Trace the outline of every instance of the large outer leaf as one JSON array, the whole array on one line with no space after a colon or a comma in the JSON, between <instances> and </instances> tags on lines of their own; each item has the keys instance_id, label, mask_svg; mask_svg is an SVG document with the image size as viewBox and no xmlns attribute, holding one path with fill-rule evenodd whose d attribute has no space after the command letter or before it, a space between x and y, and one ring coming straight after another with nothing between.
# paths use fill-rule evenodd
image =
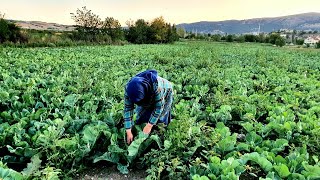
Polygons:
<instances>
[{"instance_id":1,"label":"large outer leaf","mask_svg":"<svg viewBox=\"0 0 320 180\"><path fill-rule=\"evenodd\" d=\"M128 161L131 162L132 162L132 160L143 152L152 142L153 141L155 141L158 145L160 149L161 146L160 139L158 135L151 135L148 139L148 135L147 135L142 132L140 132L137 139L132 142L128 148Z\"/></svg>"},{"instance_id":2,"label":"large outer leaf","mask_svg":"<svg viewBox=\"0 0 320 180\"><path fill-rule=\"evenodd\" d=\"M230 152L230 151L234 150L236 142L236 134L231 135L233 136L228 136L217 143L217 149L222 153Z\"/></svg>"},{"instance_id":3,"label":"large outer leaf","mask_svg":"<svg viewBox=\"0 0 320 180\"><path fill-rule=\"evenodd\" d=\"M260 165L261 168L266 172L268 172L272 170L272 166L273 167L271 162L269 161L264 157L260 155L256 152L251 153L247 154L246 154L241 157L241 162L244 164L246 164L249 160L254 162Z\"/></svg>"},{"instance_id":4,"label":"large outer leaf","mask_svg":"<svg viewBox=\"0 0 320 180\"><path fill-rule=\"evenodd\" d=\"M71 94L65 97L64 106L66 106L73 107L77 101L78 99L77 100L78 96L75 94Z\"/></svg>"},{"instance_id":5,"label":"large outer leaf","mask_svg":"<svg viewBox=\"0 0 320 180\"><path fill-rule=\"evenodd\" d=\"M105 153L101 156L95 158L93 162L95 163L102 160L108 161L114 163L118 163L120 158L119 159L119 155L115 153L107 152Z\"/></svg>"},{"instance_id":6,"label":"large outer leaf","mask_svg":"<svg viewBox=\"0 0 320 180\"><path fill-rule=\"evenodd\" d=\"M290 172L287 166L283 164L276 166L274 166L274 168L277 172L281 178L285 178L290 175Z\"/></svg>"},{"instance_id":7,"label":"large outer leaf","mask_svg":"<svg viewBox=\"0 0 320 180\"><path fill-rule=\"evenodd\" d=\"M0 167L0 178L4 180L23 180L27 178L24 178L24 176L18 172L15 171L11 169L7 169Z\"/></svg>"},{"instance_id":8,"label":"large outer leaf","mask_svg":"<svg viewBox=\"0 0 320 180\"><path fill-rule=\"evenodd\" d=\"M148 135L146 135L142 132L140 132L138 136L138 139L134 140L130 145L128 148L128 156L131 157L135 157L138 153L140 145L147 139Z\"/></svg>"},{"instance_id":9,"label":"large outer leaf","mask_svg":"<svg viewBox=\"0 0 320 180\"><path fill-rule=\"evenodd\" d=\"M22 171L22 175L23 174L28 177L29 177L34 173L38 171L41 166L41 162L42 162L40 159L38 154L34 155L31 159L31 162L29 163L28 164L26 168Z\"/></svg>"},{"instance_id":10,"label":"large outer leaf","mask_svg":"<svg viewBox=\"0 0 320 180\"><path fill-rule=\"evenodd\" d=\"M9 99L9 95L10 96L8 92L2 91L0 91L0 102L3 102Z\"/></svg>"},{"instance_id":11,"label":"large outer leaf","mask_svg":"<svg viewBox=\"0 0 320 180\"><path fill-rule=\"evenodd\" d=\"M256 133L252 131L253 132L248 133L245 138L246 141L248 141L246 142L252 146L255 146L261 143L263 139L262 140L261 136L257 135Z\"/></svg>"},{"instance_id":12,"label":"large outer leaf","mask_svg":"<svg viewBox=\"0 0 320 180\"><path fill-rule=\"evenodd\" d=\"M289 140L283 139L278 139L275 141L274 142L272 146L273 146L272 152L276 153L280 152L284 150L286 146L289 146L288 141Z\"/></svg>"},{"instance_id":13,"label":"large outer leaf","mask_svg":"<svg viewBox=\"0 0 320 180\"><path fill-rule=\"evenodd\" d=\"M303 163L302 163L305 170L302 171L302 174L306 176L308 179L315 180L320 179L320 167L318 166L313 166L309 165L305 162Z\"/></svg>"}]
</instances>

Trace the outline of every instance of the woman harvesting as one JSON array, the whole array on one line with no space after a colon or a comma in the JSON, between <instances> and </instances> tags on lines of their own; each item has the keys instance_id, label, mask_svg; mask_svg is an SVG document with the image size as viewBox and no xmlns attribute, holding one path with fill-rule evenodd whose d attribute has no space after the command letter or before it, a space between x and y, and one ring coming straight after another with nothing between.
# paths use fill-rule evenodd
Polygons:
<instances>
[{"instance_id":1,"label":"woman harvesting","mask_svg":"<svg viewBox=\"0 0 320 180\"><path fill-rule=\"evenodd\" d=\"M171 109L173 98L173 93L172 84L167 80L158 76L157 71L155 70L148 70L138 74L132 78L127 84L125 88L124 126L126 129L127 139L127 143L130 144L133 140L133 135L131 129L134 124L138 124L147 123L143 130L144 134L149 134L151 131L153 126L159 123L169 124L171 119ZM134 113L134 109L137 117L135 122L131 121ZM135 104L137 105L135 110Z\"/></svg>"}]
</instances>

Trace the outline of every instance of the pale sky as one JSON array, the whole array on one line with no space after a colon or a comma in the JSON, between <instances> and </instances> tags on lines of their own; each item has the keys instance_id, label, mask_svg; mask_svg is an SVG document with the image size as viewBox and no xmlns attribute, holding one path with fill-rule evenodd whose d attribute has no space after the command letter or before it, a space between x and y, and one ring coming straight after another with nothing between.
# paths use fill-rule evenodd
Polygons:
<instances>
[{"instance_id":1,"label":"pale sky","mask_svg":"<svg viewBox=\"0 0 320 180\"><path fill-rule=\"evenodd\" d=\"M77 11L75 9L85 6L103 19L110 16L119 20L124 27L126 21L130 19L135 20L141 18L149 21L156 17L163 16L165 20L171 23L177 24L185 22L187 23L201 21L216 21L234 19L245 19L263 17L271 17L310 12L320 12L320 0L193 0L191 1L185 0L101 0L0 0L0 12L6 14L5 19L26 20L32 20L48 22L53 22L63 24L74 24L69 13Z\"/></svg>"}]
</instances>

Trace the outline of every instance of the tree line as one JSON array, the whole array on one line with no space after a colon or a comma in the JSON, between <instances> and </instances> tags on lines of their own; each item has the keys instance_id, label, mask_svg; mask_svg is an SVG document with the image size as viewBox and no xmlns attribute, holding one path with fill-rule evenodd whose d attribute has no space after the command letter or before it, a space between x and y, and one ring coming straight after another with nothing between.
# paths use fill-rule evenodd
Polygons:
<instances>
[{"instance_id":1,"label":"tree line","mask_svg":"<svg viewBox=\"0 0 320 180\"><path fill-rule=\"evenodd\" d=\"M225 34L227 35L213 34L206 34L188 33L182 28L176 28L176 26L166 22L163 17L158 17L150 21L139 19L135 21L130 20L126 22L127 27L122 27L119 21L112 17L101 18L90 10L85 7L77 9L75 13L70 13L71 17L75 23L75 30L68 32L60 32L45 30L30 30L22 29L13 23L4 19L4 14L0 14L0 44L4 43L15 46L18 44L35 47L48 46L52 47L57 46L87 45L94 44L122 44L127 42L137 44L172 43L180 39L194 39L214 41L233 42L245 42L268 43L283 47L286 43L286 40L282 37L281 37L279 32L275 32L267 34L251 35L252 34L239 35ZM304 39L295 39L295 44L300 45L304 44ZM315 47L320 48L320 41ZM317 33L316 31L312 33Z\"/></svg>"},{"instance_id":2,"label":"tree line","mask_svg":"<svg viewBox=\"0 0 320 180\"><path fill-rule=\"evenodd\" d=\"M8 21L4 19L5 15L5 14L0 13L0 43L3 43L7 41L14 42L14 43L21 42L25 42L27 41L26 36L25 36L21 33L20 28L13 23L11 23Z\"/></svg>"},{"instance_id":3,"label":"tree line","mask_svg":"<svg viewBox=\"0 0 320 180\"><path fill-rule=\"evenodd\" d=\"M162 16L158 18L155 18L154 20L149 23L142 19L140 19L133 23L131 22L127 22L128 28L125 32L126 32L126 37L128 41L133 43L140 44L164 43L171 43L180 39L179 38L175 25L171 25L170 23L166 23Z\"/></svg>"},{"instance_id":4,"label":"tree line","mask_svg":"<svg viewBox=\"0 0 320 180\"><path fill-rule=\"evenodd\" d=\"M221 35L223 34L213 34L207 33L209 34L198 33L186 32L183 28L179 28L178 27L177 32L180 38L189 39L203 40L207 41L226 42L235 42L242 43L246 42L261 43L267 43L282 47L283 46L287 43L288 37L286 38L280 36L280 32L273 32L266 34L262 34L262 33L258 35L248 34L241 35L229 34ZM291 40L289 36L289 40L296 45L304 45L304 39L294 38L294 35ZM318 42L315 46L315 48L320 48L320 42ZM310 33L318 33L318 31L313 31ZM298 33L300 34L304 32L304 31L300 32ZM305 46L308 47L308 45Z\"/></svg>"},{"instance_id":5,"label":"tree line","mask_svg":"<svg viewBox=\"0 0 320 180\"><path fill-rule=\"evenodd\" d=\"M64 46L84 44L120 44L128 42L138 44L172 43L179 40L176 27L165 21L163 17L159 17L154 19L149 22L143 19L139 19L135 21L127 21L127 27L122 27L119 21L112 17L107 17L103 19L98 15L85 7L77 8L76 12L70 14L75 23L75 30L68 32L58 32L43 30L28 30L22 29L9 21L4 19L4 15L0 14L0 43L4 43L16 45L17 44L27 44L33 46Z\"/></svg>"},{"instance_id":6,"label":"tree line","mask_svg":"<svg viewBox=\"0 0 320 180\"><path fill-rule=\"evenodd\" d=\"M235 42L242 43L247 42L264 43L268 43L279 46L281 47L285 45L286 43L285 39L281 37L279 33L271 33L267 35L262 34L256 35L249 34L241 35L237 36L233 34L229 34L225 35L217 34L212 35L210 34L201 34L189 33L188 35L184 35L186 39L196 39L214 41L221 42L219 41L228 42ZM180 28L177 32L181 32ZM303 40L302 42L301 46L303 44ZM300 40L299 43L301 43ZM180 33L179 36L181 35Z\"/></svg>"},{"instance_id":7,"label":"tree line","mask_svg":"<svg viewBox=\"0 0 320 180\"><path fill-rule=\"evenodd\" d=\"M73 34L73 38L77 40L93 41L100 41L110 37L112 41L122 40L126 40L131 43L140 44L167 43L171 43L178 40L179 38L176 31L175 25L170 25L172 24L166 22L163 17L159 17L154 19L150 22L148 22L143 19L139 19L135 22L131 21L127 21L127 28L122 28L118 20L117 20L112 17L108 17L102 21L99 16L93 13L85 7L82 7L82 9L77 9L76 13L71 13L72 17L76 24L76 30Z\"/></svg>"}]
</instances>

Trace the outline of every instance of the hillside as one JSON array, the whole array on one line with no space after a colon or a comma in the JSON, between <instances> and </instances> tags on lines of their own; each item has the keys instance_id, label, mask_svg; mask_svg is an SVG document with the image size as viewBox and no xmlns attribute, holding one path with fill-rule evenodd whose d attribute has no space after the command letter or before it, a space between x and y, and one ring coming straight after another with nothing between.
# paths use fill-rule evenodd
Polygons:
<instances>
[{"instance_id":1,"label":"hillside","mask_svg":"<svg viewBox=\"0 0 320 180\"><path fill-rule=\"evenodd\" d=\"M308 13L292 15L279 17L265 18L258 18L242 20L236 20L214 21L203 21L191 23L186 23L178 24L177 27L183 27L186 31L191 32L205 33L220 34L226 34L224 33L232 34L255 33L259 32L259 25L260 27L260 32L268 32L275 31L281 29L311 30L320 30L320 13ZM31 21L9 20L15 23L21 27L25 29L47 30L66 31L74 30L74 26L70 25L63 25L55 23L49 23L37 21Z\"/></svg>"},{"instance_id":2,"label":"hillside","mask_svg":"<svg viewBox=\"0 0 320 180\"><path fill-rule=\"evenodd\" d=\"M235 34L250 33L259 32L259 24L260 26L260 32L268 32L275 31L281 29L285 29L308 30L320 30L320 13L306 13L302 14L299 14L287 16L268 18L260 18L241 20L235 20L217 21L213 22L209 21L204 21L192 23L185 23L177 25L179 27L183 27L186 31L193 32L203 33L224 34L224 33Z\"/></svg>"},{"instance_id":3,"label":"hillside","mask_svg":"<svg viewBox=\"0 0 320 180\"><path fill-rule=\"evenodd\" d=\"M64 25L55 23L51 23L36 21L27 21L13 20L9 20L9 21L14 23L24 29L29 29L42 30L46 30L63 31L70 31L74 29L74 26L70 25Z\"/></svg>"}]
</instances>

